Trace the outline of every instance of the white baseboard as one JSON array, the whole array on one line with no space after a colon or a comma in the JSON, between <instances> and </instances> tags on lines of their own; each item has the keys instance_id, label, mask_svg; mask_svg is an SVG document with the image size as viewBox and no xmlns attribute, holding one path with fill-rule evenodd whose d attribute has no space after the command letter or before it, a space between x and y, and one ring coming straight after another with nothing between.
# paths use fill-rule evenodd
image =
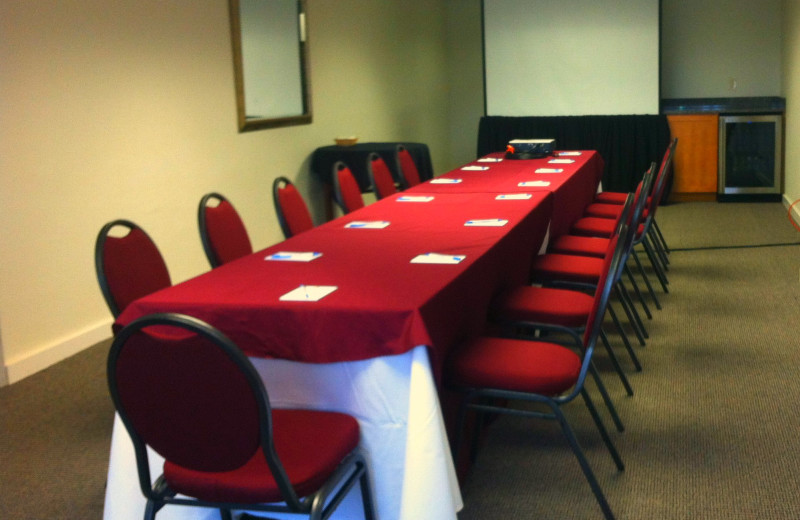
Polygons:
<instances>
[{"instance_id":1,"label":"white baseboard","mask_svg":"<svg viewBox=\"0 0 800 520\"><path fill-rule=\"evenodd\" d=\"M79 352L111 337L111 319L86 329L73 336L55 343L29 355L16 359L6 361L5 371L7 382L12 384L49 367Z\"/></svg>"}]
</instances>

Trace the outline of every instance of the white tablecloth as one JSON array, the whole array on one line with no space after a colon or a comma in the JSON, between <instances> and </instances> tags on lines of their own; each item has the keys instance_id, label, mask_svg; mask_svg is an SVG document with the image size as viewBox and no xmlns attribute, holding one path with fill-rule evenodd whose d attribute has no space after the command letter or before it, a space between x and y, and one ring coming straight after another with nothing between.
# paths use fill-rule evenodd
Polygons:
<instances>
[{"instance_id":1,"label":"white tablecloth","mask_svg":"<svg viewBox=\"0 0 800 520\"><path fill-rule=\"evenodd\" d=\"M462 503L426 348L421 346L405 354L361 361L326 364L309 364L283 360L250 358L265 381L273 408L293 407L337 411L350 414L358 420L361 430L361 442L371 473L378 520L455 520ZM139 488L134 454L128 434L117 415L113 430L104 515L105 520L141 520L146 502ZM219 519L218 511L193 507L167 506L158 513L158 520ZM364 518L357 486L332 517L339 520ZM151 451L150 462L154 477L160 474L163 459ZM298 518L294 516L269 515L276 518Z\"/></svg>"}]
</instances>

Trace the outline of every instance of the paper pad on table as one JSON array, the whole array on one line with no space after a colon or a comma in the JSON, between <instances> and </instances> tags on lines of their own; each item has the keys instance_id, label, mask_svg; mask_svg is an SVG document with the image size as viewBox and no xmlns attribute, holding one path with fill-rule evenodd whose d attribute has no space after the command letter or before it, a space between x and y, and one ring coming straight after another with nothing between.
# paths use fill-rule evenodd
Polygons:
<instances>
[{"instance_id":1,"label":"paper pad on table","mask_svg":"<svg viewBox=\"0 0 800 520\"><path fill-rule=\"evenodd\" d=\"M317 301L321 299L336 290L336 286L301 285L295 289L281 296L278 300L285 301Z\"/></svg>"},{"instance_id":2,"label":"paper pad on table","mask_svg":"<svg viewBox=\"0 0 800 520\"><path fill-rule=\"evenodd\" d=\"M490 167L486 166L468 165L461 168L461 170L470 171L482 171L490 169L488 168Z\"/></svg>"},{"instance_id":3,"label":"paper pad on table","mask_svg":"<svg viewBox=\"0 0 800 520\"><path fill-rule=\"evenodd\" d=\"M411 260L411 263L434 264L457 264L461 261L466 258L465 255L453 255L434 253L427 253L425 254L419 255Z\"/></svg>"},{"instance_id":4,"label":"paper pad on table","mask_svg":"<svg viewBox=\"0 0 800 520\"><path fill-rule=\"evenodd\" d=\"M535 170L535 173L543 174L556 173L562 173L564 169L558 168L539 168Z\"/></svg>"},{"instance_id":5,"label":"paper pad on table","mask_svg":"<svg viewBox=\"0 0 800 520\"><path fill-rule=\"evenodd\" d=\"M548 161L548 163L555 164L568 164L573 163L576 161L573 159L552 159Z\"/></svg>"},{"instance_id":6,"label":"paper pad on table","mask_svg":"<svg viewBox=\"0 0 800 520\"><path fill-rule=\"evenodd\" d=\"M560 151L562 152L557 152L557 156L561 157L562 156L578 156L582 155L582 152L578 151Z\"/></svg>"},{"instance_id":7,"label":"paper pad on table","mask_svg":"<svg viewBox=\"0 0 800 520\"><path fill-rule=\"evenodd\" d=\"M550 186L551 183L548 181L541 181L538 180L534 181L528 181L520 182L517 186L524 187L543 187Z\"/></svg>"},{"instance_id":8,"label":"paper pad on table","mask_svg":"<svg viewBox=\"0 0 800 520\"><path fill-rule=\"evenodd\" d=\"M396 199L397 201L408 202L428 202L434 200L434 196L409 196L401 196Z\"/></svg>"},{"instance_id":9,"label":"paper pad on table","mask_svg":"<svg viewBox=\"0 0 800 520\"><path fill-rule=\"evenodd\" d=\"M506 225L509 221L506 219L479 219L469 220L465 222L464 226L473 226L494 227L498 227Z\"/></svg>"},{"instance_id":10,"label":"paper pad on table","mask_svg":"<svg viewBox=\"0 0 800 520\"><path fill-rule=\"evenodd\" d=\"M345 228L362 229L382 229L388 227L391 223L388 221L351 221L345 225Z\"/></svg>"},{"instance_id":11,"label":"paper pad on table","mask_svg":"<svg viewBox=\"0 0 800 520\"><path fill-rule=\"evenodd\" d=\"M265 260L307 262L322 256L322 253L318 252L291 252L281 251L272 254L265 257Z\"/></svg>"},{"instance_id":12,"label":"paper pad on table","mask_svg":"<svg viewBox=\"0 0 800 520\"><path fill-rule=\"evenodd\" d=\"M457 178L435 178L437 179L433 179L429 182L432 184L452 184L461 183L463 179Z\"/></svg>"},{"instance_id":13,"label":"paper pad on table","mask_svg":"<svg viewBox=\"0 0 800 520\"><path fill-rule=\"evenodd\" d=\"M496 200L528 200L532 198L532 194L528 193L514 193L510 194L500 194L495 197Z\"/></svg>"},{"instance_id":14,"label":"paper pad on table","mask_svg":"<svg viewBox=\"0 0 800 520\"><path fill-rule=\"evenodd\" d=\"M500 162L504 159L501 158L485 157L477 160L477 162Z\"/></svg>"}]
</instances>

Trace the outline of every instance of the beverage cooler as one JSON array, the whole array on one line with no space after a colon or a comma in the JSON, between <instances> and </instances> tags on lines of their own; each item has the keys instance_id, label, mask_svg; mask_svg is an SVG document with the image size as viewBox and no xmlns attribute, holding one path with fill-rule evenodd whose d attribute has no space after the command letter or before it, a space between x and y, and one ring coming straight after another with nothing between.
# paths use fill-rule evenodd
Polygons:
<instances>
[{"instance_id":1,"label":"beverage cooler","mask_svg":"<svg viewBox=\"0 0 800 520\"><path fill-rule=\"evenodd\" d=\"M719 156L718 199L722 201L749 200L780 201L782 186L782 115L720 115L719 120Z\"/></svg>"}]
</instances>

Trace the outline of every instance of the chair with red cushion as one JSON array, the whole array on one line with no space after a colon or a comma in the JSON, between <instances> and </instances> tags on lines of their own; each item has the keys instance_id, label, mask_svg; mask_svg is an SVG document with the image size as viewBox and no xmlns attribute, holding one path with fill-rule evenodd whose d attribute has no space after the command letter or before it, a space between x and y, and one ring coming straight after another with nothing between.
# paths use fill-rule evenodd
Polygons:
<instances>
[{"instance_id":1,"label":"chair with red cushion","mask_svg":"<svg viewBox=\"0 0 800 520\"><path fill-rule=\"evenodd\" d=\"M291 181L288 178L280 176L274 180L272 189L274 206L277 214L278 221L285 238L290 238L295 235L313 228L314 224L307 206L300 193Z\"/></svg>"},{"instance_id":2,"label":"chair with red cushion","mask_svg":"<svg viewBox=\"0 0 800 520\"><path fill-rule=\"evenodd\" d=\"M97 237L95 247L95 268L102 294L112 314L115 318L134 300L171 285L171 280L166 264L156 245L147 233L136 224L128 220L120 219L108 223L102 227Z\"/></svg>"},{"instance_id":3,"label":"chair with red cushion","mask_svg":"<svg viewBox=\"0 0 800 520\"><path fill-rule=\"evenodd\" d=\"M360 188L350 169L343 162L339 161L333 165L333 174L334 194L335 200L345 214L364 207L364 203Z\"/></svg>"},{"instance_id":4,"label":"chair with red cushion","mask_svg":"<svg viewBox=\"0 0 800 520\"><path fill-rule=\"evenodd\" d=\"M371 183L372 188L377 200L387 197L398 192L394 180L388 166L379 154L373 152L368 155L367 162L367 170Z\"/></svg>"},{"instance_id":5,"label":"chair with red cushion","mask_svg":"<svg viewBox=\"0 0 800 520\"><path fill-rule=\"evenodd\" d=\"M205 253L212 267L215 268L252 253L253 249L246 229L238 213L233 206L225 197L218 193L209 193L202 197L198 209L198 222L201 239Z\"/></svg>"},{"instance_id":6,"label":"chair with red cushion","mask_svg":"<svg viewBox=\"0 0 800 520\"><path fill-rule=\"evenodd\" d=\"M421 183L419 171L409 151L402 145L397 145L397 152L398 170L401 172L403 180L402 185L404 189L415 186Z\"/></svg>"},{"instance_id":7,"label":"chair with red cushion","mask_svg":"<svg viewBox=\"0 0 800 520\"><path fill-rule=\"evenodd\" d=\"M124 327L114 338L108 357L107 370L110 395L133 444L140 487L147 501L144 518L152 520L164 506L179 505L220 509L223 519L231 520L231 509L302 514L313 520L326 518L358 482L360 486L366 520L375 518L366 464L359 452L359 423L351 416L334 412L271 408L264 382L247 357L222 332L195 318L176 314L158 314L141 317ZM164 458L163 473L153 482L148 457L149 449Z\"/></svg>"},{"instance_id":8,"label":"chair with red cushion","mask_svg":"<svg viewBox=\"0 0 800 520\"><path fill-rule=\"evenodd\" d=\"M599 294L595 299L582 337L571 329L564 330L573 340L572 349L557 343L513 338L482 336L471 340L460 347L453 348L445 366L445 384L462 394L454 446L456 461L469 409L482 413L508 414L553 420L558 422L601 508L606 519L613 519L614 515L565 415L561 409L580 395L588 409L597 428L618 469L624 471L624 465L585 387L587 373L596 373L592 361L595 345L600 332L604 313L614 281L610 274L614 269L612 262L617 253L606 260L605 272L610 273L599 280ZM514 403L537 403L546 407L547 411L528 406L514 407ZM619 241L615 238L615 252ZM475 425L481 425L482 421L476 420Z\"/></svg>"}]
</instances>

